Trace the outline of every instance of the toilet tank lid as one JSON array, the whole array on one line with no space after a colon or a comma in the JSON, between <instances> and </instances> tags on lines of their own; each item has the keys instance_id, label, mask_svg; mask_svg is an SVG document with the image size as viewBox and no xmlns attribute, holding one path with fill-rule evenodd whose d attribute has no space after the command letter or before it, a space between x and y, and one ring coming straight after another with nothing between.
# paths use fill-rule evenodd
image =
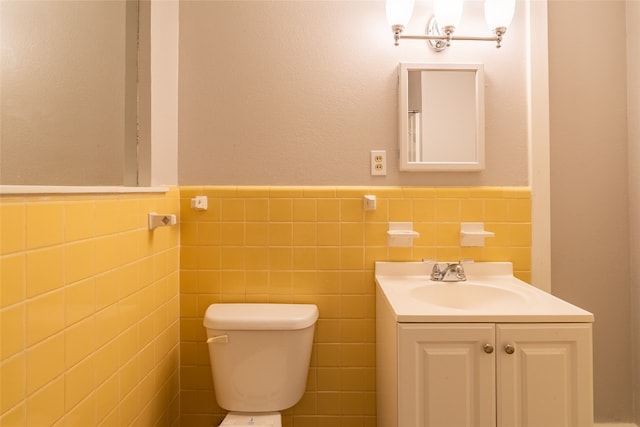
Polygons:
<instances>
[{"instance_id":1,"label":"toilet tank lid","mask_svg":"<svg viewBox=\"0 0 640 427\"><path fill-rule=\"evenodd\" d=\"M211 304L206 311L203 324L207 328L221 330L294 330L306 328L314 324L319 314L317 306L312 304L286 304L232 303L226 304Z\"/></svg>"}]
</instances>

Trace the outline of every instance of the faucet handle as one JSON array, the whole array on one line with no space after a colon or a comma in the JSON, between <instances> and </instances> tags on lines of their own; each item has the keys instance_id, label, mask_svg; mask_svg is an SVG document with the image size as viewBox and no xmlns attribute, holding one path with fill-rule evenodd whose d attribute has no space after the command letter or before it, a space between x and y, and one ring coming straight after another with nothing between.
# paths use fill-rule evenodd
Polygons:
<instances>
[{"instance_id":1,"label":"faucet handle","mask_svg":"<svg viewBox=\"0 0 640 427\"><path fill-rule=\"evenodd\" d=\"M466 276L463 265L461 260L459 263L455 265L455 269L454 271L457 279L461 281L466 281Z\"/></svg>"},{"instance_id":2,"label":"faucet handle","mask_svg":"<svg viewBox=\"0 0 640 427\"><path fill-rule=\"evenodd\" d=\"M432 270L431 277L432 280L441 280L443 275L442 271L440 268L438 263L436 262L435 262Z\"/></svg>"}]
</instances>

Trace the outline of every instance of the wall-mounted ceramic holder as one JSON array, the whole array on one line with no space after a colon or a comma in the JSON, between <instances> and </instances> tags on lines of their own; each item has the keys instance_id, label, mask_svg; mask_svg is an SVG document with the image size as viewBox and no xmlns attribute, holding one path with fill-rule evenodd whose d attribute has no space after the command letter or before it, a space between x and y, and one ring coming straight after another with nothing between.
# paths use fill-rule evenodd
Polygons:
<instances>
[{"instance_id":1,"label":"wall-mounted ceramic holder","mask_svg":"<svg viewBox=\"0 0 640 427\"><path fill-rule=\"evenodd\" d=\"M197 196L191 199L191 208L197 210L207 210L208 208L208 200L207 196Z\"/></svg>"},{"instance_id":2,"label":"wall-mounted ceramic holder","mask_svg":"<svg viewBox=\"0 0 640 427\"><path fill-rule=\"evenodd\" d=\"M490 237L494 237L495 233L484 230L484 223L480 222L471 222L467 223L461 223L461 246L474 246L479 247L484 246L485 242L485 238Z\"/></svg>"},{"instance_id":3,"label":"wall-mounted ceramic holder","mask_svg":"<svg viewBox=\"0 0 640 427\"><path fill-rule=\"evenodd\" d=\"M413 230L413 226L412 222L390 222L388 232L387 230L388 240L388 246L393 247L412 247L414 238L420 237L419 233Z\"/></svg>"},{"instance_id":4,"label":"wall-mounted ceramic holder","mask_svg":"<svg viewBox=\"0 0 640 427\"><path fill-rule=\"evenodd\" d=\"M150 231L158 227L168 226L175 225L177 222L175 214L160 214L153 212L148 214L148 227Z\"/></svg>"},{"instance_id":5,"label":"wall-mounted ceramic holder","mask_svg":"<svg viewBox=\"0 0 640 427\"><path fill-rule=\"evenodd\" d=\"M375 195L364 195L363 198L363 207L364 211L375 211L377 206L377 199Z\"/></svg>"}]
</instances>

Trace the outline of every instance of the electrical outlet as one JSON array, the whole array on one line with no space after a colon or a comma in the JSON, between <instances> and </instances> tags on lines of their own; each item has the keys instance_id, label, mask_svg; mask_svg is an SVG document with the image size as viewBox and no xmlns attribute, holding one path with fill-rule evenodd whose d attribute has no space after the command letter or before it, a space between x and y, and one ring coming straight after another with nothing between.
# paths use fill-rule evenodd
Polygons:
<instances>
[{"instance_id":1,"label":"electrical outlet","mask_svg":"<svg viewBox=\"0 0 640 427\"><path fill-rule=\"evenodd\" d=\"M370 152L371 158L371 164L370 162L371 170L371 175L387 175L387 165L386 150L373 150Z\"/></svg>"}]
</instances>

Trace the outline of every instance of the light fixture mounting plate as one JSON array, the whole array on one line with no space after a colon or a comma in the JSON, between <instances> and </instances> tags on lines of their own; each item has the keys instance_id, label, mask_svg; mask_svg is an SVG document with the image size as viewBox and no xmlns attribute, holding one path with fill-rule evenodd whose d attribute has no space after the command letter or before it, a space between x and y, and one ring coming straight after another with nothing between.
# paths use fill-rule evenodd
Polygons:
<instances>
[{"instance_id":1,"label":"light fixture mounting plate","mask_svg":"<svg viewBox=\"0 0 640 427\"><path fill-rule=\"evenodd\" d=\"M445 36L441 33L437 22L435 16L432 16L428 22L424 32L428 36L444 37ZM434 39L427 39L426 41L430 48L437 52L442 51L448 47L449 43L444 39L432 40Z\"/></svg>"}]
</instances>

